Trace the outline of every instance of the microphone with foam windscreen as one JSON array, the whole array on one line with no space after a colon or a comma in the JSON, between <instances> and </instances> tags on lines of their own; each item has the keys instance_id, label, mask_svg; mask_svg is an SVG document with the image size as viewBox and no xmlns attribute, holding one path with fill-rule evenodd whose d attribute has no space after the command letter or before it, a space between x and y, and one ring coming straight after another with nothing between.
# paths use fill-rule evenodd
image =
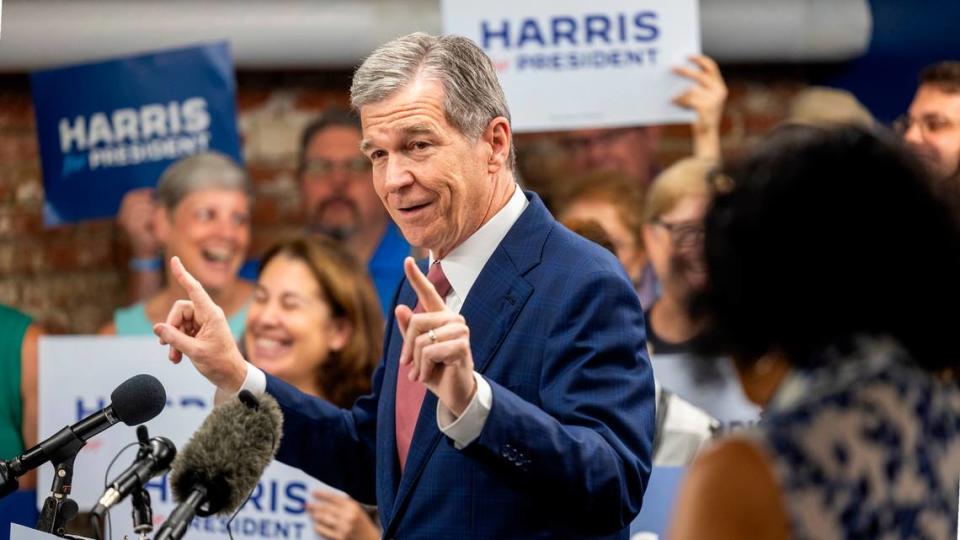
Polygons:
<instances>
[{"instance_id":1,"label":"microphone with foam windscreen","mask_svg":"<svg viewBox=\"0 0 960 540\"><path fill-rule=\"evenodd\" d=\"M17 478L51 460L56 461L75 454L85 445L87 440L119 422L132 426L144 423L158 415L163 409L166 403L166 394L163 386L153 375L141 374L130 378L121 384L112 392L110 405L70 426L65 427L55 434L12 460L0 462L0 498L18 489Z\"/></svg>"},{"instance_id":2,"label":"microphone with foam windscreen","mask_svg":"<svg viewBox=\"0 0 960 540\"><path fill-rule=\"evenodd\" d=\"M239 396L215 408L174 460L170 480L174 498L179 503L154 536L154 540L180 540L195 516L205 517L215 514L226 516L235 511L255 487L263 472L275 456L282 432L282 416L279 406L271 396L264 394L258 398L245 389Z\"/></svg>"}]
</instances>

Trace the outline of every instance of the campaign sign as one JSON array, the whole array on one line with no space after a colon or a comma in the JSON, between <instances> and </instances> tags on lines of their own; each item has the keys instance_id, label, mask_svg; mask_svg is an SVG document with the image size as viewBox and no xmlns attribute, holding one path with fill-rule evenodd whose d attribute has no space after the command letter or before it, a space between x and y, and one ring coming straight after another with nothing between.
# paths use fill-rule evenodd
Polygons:
<instances>
[{"instance_id":1,"label":"campaign sign","mask_svg":"<svg viewBox=\"0 0 960 540\"><path fill-rule=\"evenodd\" d=\"M737 376L731 360L727 358L704 359L688 354L658 353L654 351L651 357L651 365L657 380L662 386L705 412L720 422L720 433L729 433L747 429L757 424L760 420L761 409L747 398Z\"/></svg>"},{"instance_id":2,"label":"campaign sign","mask_svg":"<svg viewBox=\"0 0 960 540\"><path fill-rule=\"evenodd\" d=\"M31 82L45 190L44 223L49 226L115 215L124 194L130 189L154 185L164 169L177 159L208 150L215 150L241 160L235 108L235 81L228 43L218 43L32 72Z\"/></svg>"},{"instance_id":3,"label":"campaign sign","mask_svg":"<svg viewBox=\"0 0 960 540\"><path fill-rule=\"evenodd\" d=\"M686 473L686 467L654 467L651 472L650 480L644 495L643 506L639 514L630 525L630 540L655 540L666 537L682 481Z\"/></svg>"},{"instance_id":4,"label":"campaign sign","mask_svg":"<svg viewBox=\"0 0 960 540\"><path fill-rule=\"evenodd\" d=\"M491 0L484 2L465 2L461 0L442 0L443 32L467 36L485 50L497 70L509 103L514 131L545 131L581 128L691 122L694 114L672 104L671 99L690 86L691 82L671 73L671 67L685 64L688 57L700 51L699 5L696 0L561 0Z\"/></svg>"},{"instance_id":5,"label":"campaign sign","mask_svg":"<svg viewBox=\"0 0 960 540\"><path fill-rule=\"evenodd\" d=\"M39 434L42 439L109 405L111 392L125 380L139 373L148 373L159 379L166 389L167 405L158 416L146 423L151 437L166 436L181 450L211 410L215 388L186 360L174 366L167 358L167 350L152 337L53 336L41 338L39 349ZM305 507L314 489L332 489L297 469L274 461L266 470L253 493L230 526L234 538L313 539L317 537ZM90 439L76 457L71 496L83 511L92 509L105 489L105 482L111 481L134 461L137 446L120 451L137 440L135 428L119 423ZM166 474L147 485L154 514L155 531L176 506ZM226 518L214 516L194 519L187 536L192 539L221 539L227 537ZM111 509L112 539L136 538L132 530L130 498ZM48 495L53 478L53 465L46 464L39 470L37 496L38 508ZM109 463L116 457L116 461L108 471Z\"/></svg>"},{"instance_id":6,"label":"campaign sign","mask_svg":"<svg viewBox=\"0 0 960 540\"><path fill-rule=\"evenodd\" d=\"M60 537L49 533L43 532L27 527L21 525L15 524L11 524L9 537L13 540L55 540Z\"/></svg>"}]
</instances>

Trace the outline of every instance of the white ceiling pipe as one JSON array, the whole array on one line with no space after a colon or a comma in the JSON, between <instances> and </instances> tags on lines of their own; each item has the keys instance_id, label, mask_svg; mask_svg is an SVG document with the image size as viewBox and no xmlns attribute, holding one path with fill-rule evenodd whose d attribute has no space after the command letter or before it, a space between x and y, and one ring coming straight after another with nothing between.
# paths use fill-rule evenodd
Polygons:
<instances>
[{"instance_id":1,"label":"white ceiling pipe","mask_svg":"<svg viewBox=\"0 0 960 540\"><path fill-rule=\"evenodd\" d=\"M224 39L230 42L236 65L244 68L349 67L354 65L380 43L418 29L439 32L440 21L437 1L383 1L223 0L219 1L149 0L5 0L3 7L2 34L0 38L0 70L23 70Z\"/></svg>"},{"instance_id":2,"label":"white ceiling pipe","mask_svg":"<svg viewBox=\"0 0 960 540\"><path fill-rule=\"evenodd\" d=\"M703 49L709 54L725 62L821 62L850 60L863 54L869 46L872 33L872 15L867 0L701 0L701 9Z\"/></svg>"},{"instance_id":3,"label":"white ceiling pipe","mask_svg":"<svg viewBox=\"0 0 960 540\"><path fill-rule=\"evenodd\" d=\"M251 69L316 68L346 68L354 66L376 46L394 37L418 30L433 33L441 32L438 0L311 0L216 0L5 0L3 6L0 42L0 71L21 71L223 39L230 41L237 67ZM870 40L871 18L867 0L701 0L704 51L723 61L754 62L807 61L836 61L854 58L866 50Z\"/></svg>"}]
</instances>

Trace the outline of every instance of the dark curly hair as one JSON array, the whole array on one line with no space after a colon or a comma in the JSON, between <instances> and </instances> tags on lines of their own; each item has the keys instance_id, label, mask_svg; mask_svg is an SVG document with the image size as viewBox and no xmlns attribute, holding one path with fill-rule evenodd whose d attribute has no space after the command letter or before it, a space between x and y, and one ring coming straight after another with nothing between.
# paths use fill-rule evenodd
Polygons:
<instances>
[{"instance_id":1,"label":"dark curly hair","mask_svg":"<svg viewBox=\"0 0 960 540\"><path fill-rule=\"evenodd\" d=\"M960 304L960 233L950 213L948 202L934 195L923 167L900 142L887 135L853 127L829 129L791 126L779 129L750 157L723 170L711 182L718 189L705 223L705 255L709 278L708 286L691 301L691 313L706 325L698 346L704 354L729 354L744 368L768 352L782 353L792 365L813 366L821 362L820 350L858 335L885 335L897 339L922 367L936 372L956 363L955 346L956 320L949 316Z\"/></svg>"},{"instance_id":2,"label":"dark curly hair","mask_svg":"<svg viewBox=\"0 0 960 540\"><path fill-rule=\"evenodd\" d=\"M370 392L372 374L380 359L383 336L384 324L377 296L366 270L355 258L333 239L319 235L298 236L280 242L271 247L264 255L261 262L261 268L266 268L273 259L281 255L305 262L318 283L323 300L330 305L332 316L348 320L352 329L350 339L343 349L330 352L329 358L321 364L316 376L323 398L342 408L350 407L357 398Z\"/></svg>"}]
</instances>

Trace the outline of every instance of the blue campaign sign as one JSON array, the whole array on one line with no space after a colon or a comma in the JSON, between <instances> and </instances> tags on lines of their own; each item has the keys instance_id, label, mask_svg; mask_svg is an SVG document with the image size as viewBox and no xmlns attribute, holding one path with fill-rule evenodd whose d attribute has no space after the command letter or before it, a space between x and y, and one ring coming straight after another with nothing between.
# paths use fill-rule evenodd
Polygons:
<instances>
[{"instance_id":1,"label":"blue campaign sign","mask_svg":"<svg viewBox=\"0 0 960 540\"><path fill-rule=\"evenodd\" d=\"M235 106L236 83L228 43L222 42L38 71L30 74L45 189L44 223L49 226L115 215L124 194L131 189L154 185L164 169L177 159L207 150L216 150L241 161Z\"/></svg>"}]
</instances>

